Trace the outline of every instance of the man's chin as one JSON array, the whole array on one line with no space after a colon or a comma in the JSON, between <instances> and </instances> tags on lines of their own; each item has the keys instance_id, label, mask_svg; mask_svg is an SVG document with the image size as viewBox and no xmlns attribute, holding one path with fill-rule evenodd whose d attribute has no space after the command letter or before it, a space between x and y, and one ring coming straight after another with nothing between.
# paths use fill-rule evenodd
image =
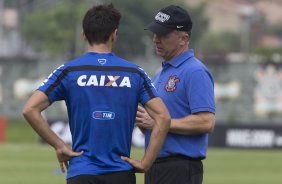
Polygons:
<instances>
[{"instance_id":1,"label":"man's chin","mask_svg":"<svg viewBox=\"0 0 282 184\"><path fill-rule=\"evenodd\" d=\"M160 51L156 50L156 55L157 55L161 57L165 54L164 53Z\"/></svg>"}]
</instances>

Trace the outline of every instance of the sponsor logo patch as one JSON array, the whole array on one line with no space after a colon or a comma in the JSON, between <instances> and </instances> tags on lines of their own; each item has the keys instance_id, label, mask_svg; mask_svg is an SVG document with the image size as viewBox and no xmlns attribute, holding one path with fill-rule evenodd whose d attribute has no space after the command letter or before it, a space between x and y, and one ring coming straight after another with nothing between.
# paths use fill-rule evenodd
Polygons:
<instances>
[{"instance_id":1,"label":"sponsor logo patch","mask_svg":"<svg viewBox=\"0 0 282 184\"><path fill-rule=\"evenodd\" d=\"M165 86L165 90L168 92L171 92L175 91L177 83L181 81L180 80L177 76L173 75L175 76L170 76L168 81Z\"/></svg>"},{"instance_id":2,"label":"sponsor logo patch","mask_svg":"<svg viewBox=\"0 0 282 184\"><path fill-rule=\"evenodd\" d=\"M102 65L103 65L108 61L106 59L102 58L97 60L99 61L98 62Z\"/></svg>"},{"instance_id":3,"label":"sponsor logo patch","mask_svg":"<svg viewBox=\"0 0 282 184\"><path fill-rule=\"evenodd\" d=\"M115 119L115 113L110 111L94 111L92 116L94 119L103 120L110 120Z\"/></svg>"}]
</instances>

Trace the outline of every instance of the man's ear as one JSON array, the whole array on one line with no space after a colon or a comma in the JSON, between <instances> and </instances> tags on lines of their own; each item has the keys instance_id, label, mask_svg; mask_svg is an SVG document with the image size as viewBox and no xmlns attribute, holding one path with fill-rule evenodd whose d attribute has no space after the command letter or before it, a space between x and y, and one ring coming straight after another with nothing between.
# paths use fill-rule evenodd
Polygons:
<instances>
[{"instance_id":1,"label":"man's ear","mask_svg":"<svg viewBox=\"0 0 282 184\"><path fill-rule=\"evenodd\" d=\"M190 38L190 34L186 32L183 32L181 38L181 42L182 40L181 44L186 45L184 44L189 43Z\"/></svg>"},{"instance_id":2,"label":"man's ear","mask_svg":"<svg viewBox=\"0 0 282 184\"><path fill-rule=\"evenodd\" d=\"M82 29L81 34L81 35L84 41L87 41L87 39L84 31Z\"/></svg>"},{"instance_id":3,"label":"man's ear","mask_svg":"<svg viewBox=\"0 0 282 184\"><path fill-rule=\"evenodd\" d=\"M188 40L189 42L192 34L192 31L191 31L187 32L187 33L189 37L188 36Z\"/></svg>"},{"instance_id":4,"label":"man's ear","mask_svg":"<svg viewBox=\"0 0 282 184\"><path fill-rule=\"evenodd\" d=\"M112 41L115 42L116 42L117 38L117 33L118 29L115 29L112 34Z\"/></svg>"}]
</instances>

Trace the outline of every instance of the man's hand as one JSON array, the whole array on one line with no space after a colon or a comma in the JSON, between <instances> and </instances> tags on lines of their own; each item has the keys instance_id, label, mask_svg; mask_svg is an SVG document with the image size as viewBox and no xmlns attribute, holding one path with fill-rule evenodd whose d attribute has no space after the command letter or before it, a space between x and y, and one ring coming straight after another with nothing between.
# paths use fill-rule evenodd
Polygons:
<instances>
[{"instance_id":1,"label":"man's hand","mask_svg":"<svg viewBox=\"0 0 282 184\"><path fill-rule=\"evenodd\" d=\"M78 152L74 152L66 145L64 145L60 148L56 149L56 153L60 166L62 172L64 173L67 168L68 170L68 165L69 165L68 163L71 158L75 156L79 156L83 154L83 151Z\"/></svg>"},{"instance_id":2,"label":"man's hand","mask_svg":"<svg viewBox=\"0 0 282 184\"><path fill-rule=\"evenodd\" d=\"M121 155L121 159L127 162L133 166L136 172L141 173L143 173L149 170L149 166L147 166L143 163L141 162L143 161L135 160L134 160L128 157L122 156Z\"/></svg>"},{"instance_id":3,"label":"man's hand","mask_svg":"<svg viewBox=\"0 0 282 184\"><path fill-rule=\"evenodd\" d=\"M136 124L141 130L148 129L152 129L154 125L154 121L149 115L145 109L141 106L139 105L137 110L136 119Z\"/></svg>"}]
</instances>

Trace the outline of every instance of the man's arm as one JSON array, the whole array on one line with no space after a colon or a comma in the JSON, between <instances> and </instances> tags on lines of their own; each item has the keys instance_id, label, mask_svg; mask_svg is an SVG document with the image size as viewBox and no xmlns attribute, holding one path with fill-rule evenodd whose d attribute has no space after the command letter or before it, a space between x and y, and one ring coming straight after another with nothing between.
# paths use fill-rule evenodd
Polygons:
<instances>
[{"instance_id":1,"label":"man's arm","mask_svg":"<svg viewBox=\"0 0 282 184\"><path fill-rule=\"evenodd\" d=\"M40 136L49 144L56 150L57 157L62 171L63 172L65 171L64 167L68 168L68 161L69 161L71 157L80 155L84 152L83 151L79 152L74 152L68 148L68 146L53 132L45 121L41 114L41 112L47 108L50 104L48 98L43 92L39 91L35 91L35 92L29 99L24 107L22 112L24 117L31 126L37 133Z\"/></svg>"},{"instance_id":2,"label":"man's arm","mask_svg":"<svg viewBox=\"0 0 282 184\"><path fill-rule=\"evenodd\" d=\"M171 119L171 122L169 132L174 133L186 135L196 135L206 133L210 133L213 131L215 124L215 116L213 113L207 112L201 112L193 114L187 116L183 118L175 119ZM154 121L143 107L139 106L138 109L136 120L136 124L141 130L144 129L151 129L155 122Z\"/></svg>"},{"instance_id":3,"label":"man's arm","mask_svg":"<svg viewBox=\"0 0 282 184\"><path fill-rule=\"evenodd\" d=\"M210 133L213 131L215 124L215 116L213 113L207 112L201 112L193 114L187 116L183 118L177 119L173 119L171 123L170 130L168 130L172 133L174 133L186 135L197 135L206 133Z\"/></svg>"},{"instance_id":4,"label":"man's arm","mask_svg":"<svg viewBox=\"0 0 282 184\"><path fill-rule=\"evenodd\" d=\"M155 98L154 98L145 104L145 108L149 116L153 119L154 123L152 126L152 131L150 139L149 144L143 157L141 161L134 160L126 157L122 157L122 159L128 162L134 166L139 172L146 172L151 166L155 160L162 146L170 126L170 117L168 111L165 106L161 99L159 97Z\"/></svg>"}]
</instances>

